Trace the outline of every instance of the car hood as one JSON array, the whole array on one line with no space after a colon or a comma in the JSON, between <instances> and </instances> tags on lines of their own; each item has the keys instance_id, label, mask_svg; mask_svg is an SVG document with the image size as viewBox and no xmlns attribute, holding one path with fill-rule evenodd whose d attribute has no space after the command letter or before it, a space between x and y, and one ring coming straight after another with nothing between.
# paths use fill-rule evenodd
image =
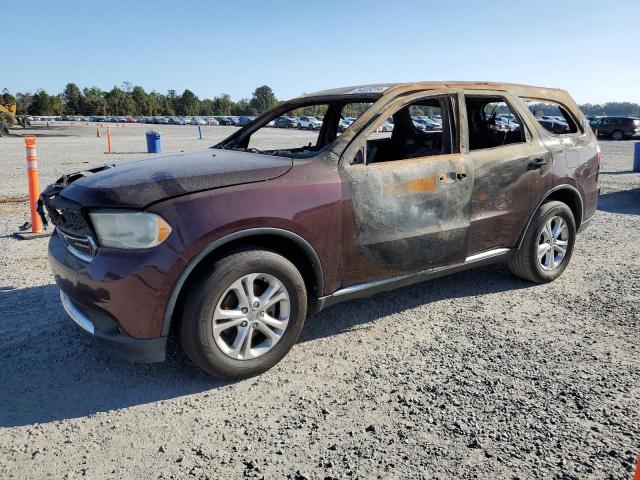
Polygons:
<instances>
[{"instance_id":1,"label":"car hood","mask_svg":"<svg viewBox=\"0 0 640 480\"><path fill-rule=\"evenodd\" d=\"M97 207L123 207L142 208L158 201L191 193L222 187L273 179L286 173L292 166L292 159L255 153L216 149L209 149L205 151L144 159L117 165L86 176L82 175L63 189L61 195L84 206Z\"/></svg>"}]
</instances>

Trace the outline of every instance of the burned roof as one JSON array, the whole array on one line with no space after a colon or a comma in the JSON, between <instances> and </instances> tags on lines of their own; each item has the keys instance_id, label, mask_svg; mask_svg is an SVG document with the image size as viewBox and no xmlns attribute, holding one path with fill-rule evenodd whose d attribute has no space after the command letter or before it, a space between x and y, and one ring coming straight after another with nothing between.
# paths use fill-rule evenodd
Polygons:
<instances>
[{"instance_id":1,"label":"burned roof","mask_svg":"<svg viewBox=\"0 0 640 480\"><path fill-rule=\"evenodd\" d=\"M503 91L522 98L549 100L559 103L569 108L579 117L579 108L575 102L565 90L554 88L541 87L522 84L481 81L425 81L421 82L397 83L386 83L351 86L326 90L305 94L291 100L295 103L304 103L316 101L324 101L328 99L344 98L365 99L369 101L374 101L387 96L391 98L399 94L432 90L458 89L468 91Z\"/></svg>"},{"instance_id":2,"label":"burned roof","mask_svg":"<svg viewBox=\"0 0 640 480\"><path fill-rule=\"evenodd\" d=\"M295 99L337 96L358 96L381 97L386 94L395 93L399 91L445 89L488 90L508 91L519 96L540 96L545 97L552 93L554 97L560 94L567 94L563 90L519 84L482 81L423 81L419 82L369 84L336 88L304 94Z\"/></svg>"}]
</instances>

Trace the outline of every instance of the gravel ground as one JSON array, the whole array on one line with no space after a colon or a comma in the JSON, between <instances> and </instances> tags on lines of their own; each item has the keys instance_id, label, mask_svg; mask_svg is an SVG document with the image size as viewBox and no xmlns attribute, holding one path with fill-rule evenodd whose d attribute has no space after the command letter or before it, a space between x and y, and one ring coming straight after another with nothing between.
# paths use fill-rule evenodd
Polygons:
<instances>
[{"instance_id":1,"label":"gravel ground","mask_svg":"<svg viewBox=\"0 0 640 480\"><path fill-rule=\"evenodd\" d=\"M486 267L335 307L309 319L298 344L277 367L257 378L233 383L210 380L177 351L164 364L138 365L112 358L95 348L64 315L46 261L46 239L19 242L10 236L26 218L24 148L21 137L0 138L0 162L5 168L0 203L0 478L183 478L409 478L630 479L640 447L640 260L640 175L630 173L632 142L602 142L602 195L596 220L580 237L570 265L562 277L550 285L532 285L511 277L502 266ZM116 155L104 156L105 138L95 139L95 126L37 128L42 186L62 173L102 163L130 159L143 150L145 126L112 127ZM193 150L213 143L233 130L229 127L205 127L206 140L198 141L195 127L162 127L164 151ZM273 129L273 136L292 133Z\"/></svg>"}]
</instances>

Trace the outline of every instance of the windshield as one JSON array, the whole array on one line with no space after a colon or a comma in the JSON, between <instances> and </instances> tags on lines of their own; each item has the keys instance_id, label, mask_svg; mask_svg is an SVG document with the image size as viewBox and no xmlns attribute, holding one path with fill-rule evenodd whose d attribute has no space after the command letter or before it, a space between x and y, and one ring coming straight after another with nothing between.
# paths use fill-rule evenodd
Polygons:
<instances>
[{"instance_id":1,"label":"windshield","mask_svg":"<svg viewBox=\"0 0 640 480\"><path fill-rule=\"evenodd\" d=\"M231 149L263 154L296 158L304 158L313 157L323 150L347 129L355 119L367 110L373 104L374 98L356 98L352 96L347 99L343 98L327 101L311 101L307 103L293 102L277 107L248 125L214 147L215 148Z\"/></svg>"}]
</instances>

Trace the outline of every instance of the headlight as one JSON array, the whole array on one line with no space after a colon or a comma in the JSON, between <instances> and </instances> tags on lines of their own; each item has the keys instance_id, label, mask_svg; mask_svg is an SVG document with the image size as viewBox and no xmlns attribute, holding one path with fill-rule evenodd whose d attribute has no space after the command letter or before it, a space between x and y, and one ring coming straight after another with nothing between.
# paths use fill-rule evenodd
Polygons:
<instances>
[{"instance_id":1,"label":"headlight","mask_svg":"<svg viewBox=\"0 0 640 480\"><path fill-rule=\"evenodd\" d=\"M140 249L153 247L160 244L168 237L172 230L169 224L157 214L145 212L91 212L90 216L101 246L116 248Z\"/></svg>"}]
</instances>

